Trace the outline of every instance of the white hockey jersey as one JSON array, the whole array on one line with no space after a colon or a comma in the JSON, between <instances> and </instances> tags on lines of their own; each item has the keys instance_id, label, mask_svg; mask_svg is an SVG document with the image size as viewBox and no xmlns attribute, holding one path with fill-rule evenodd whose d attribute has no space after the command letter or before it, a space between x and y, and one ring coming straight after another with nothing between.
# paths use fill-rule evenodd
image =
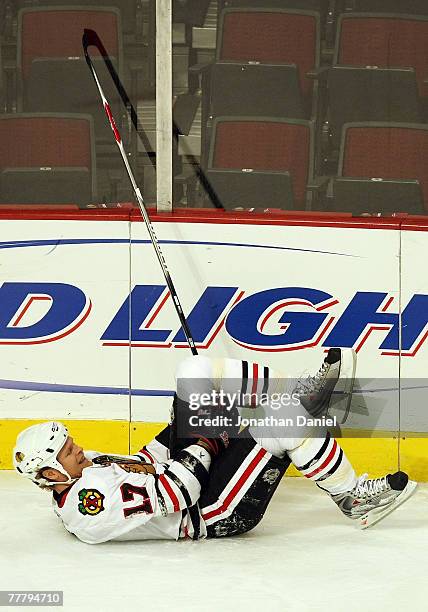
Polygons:
<instances>
[{"instance_id":1,"label":"white hockey jersey","mask_svg":"<svg viewBox=\"0 0 428 612\"><path fill-rule=\"evenodd\" d=\"M167 449L161 444L154 440L134 456L119 455L111 456L92 451L85 452L85 456L94 462L92 466L85 468L80 479L60 494L55 493L53 500L54 511L61 519L66 529L84 542L92 544L113 540L178 539L184 537L198 538L206 536L206 529L197 505L203 480L208 474L211 458L208 452L200 446L192 445L182 451L175 461L167 458ZM150 469L155 473L145 473L145 469Z\"/></svg>"}]
</instances>

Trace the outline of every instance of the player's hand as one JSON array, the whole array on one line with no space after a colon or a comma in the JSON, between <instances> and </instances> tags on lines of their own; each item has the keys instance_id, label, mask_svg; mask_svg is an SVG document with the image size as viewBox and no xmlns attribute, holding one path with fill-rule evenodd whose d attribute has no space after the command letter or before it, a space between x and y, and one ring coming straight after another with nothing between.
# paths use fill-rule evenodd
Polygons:
<instances>
[{"instance_id":1,"label":"player's hand","mask_svg":"<svg viewBox=\"0 0 428 612\"><path fill-rule=\"evenodd\" d=\"M227 447L229 443L229 439L227 433L225 432L217 438L213 438L199 437L197 444L201 446L207 450L212 456L217 456L223 449Z\"/></svg>"}]
</instances>

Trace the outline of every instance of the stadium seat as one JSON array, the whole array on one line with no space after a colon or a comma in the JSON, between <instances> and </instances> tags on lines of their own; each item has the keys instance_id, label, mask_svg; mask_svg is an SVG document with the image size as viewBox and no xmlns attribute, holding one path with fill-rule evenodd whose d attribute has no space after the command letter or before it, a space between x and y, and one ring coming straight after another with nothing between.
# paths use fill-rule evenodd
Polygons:
<instances>
[{"instance_id":1,"label":"stadium seat","mask_svg":"<svg viewBox=\"0 0 428 612\"><path fill-rule=\"evenodd\" d=\"M119 11L115 8L85 7L77 8L64 6L53 8L38 8L22 9L18 15L17 63L18 69L18 110L24 112L49 112L66 113L81 112L93 115L97 142L111 142L111 134L97 90L84 58L81 39L84 28L91 28L97 31L120 75L122 71L122 43ZM97 49L92 46L91 54L114 115L118 117L119 107L119 97L111 78Z\"/></svg>"},{"instance_id":2,"label":"stadium seat","mask_svg":"<svg viewBox=\"0 0 428 612\"><path fill-rule=\"evenodd\" d=\"M401 202L404 208L396 212L421 212L428 210L428 124L414 124L379 122L346 123L343 128L338 171L338 176L359 179L364 179L362 183L343 180L339 188L355 202L359 198L364 209L371 192L373 196L372 204L379 212L390 211L396 205L389 200L394 197L397 203ZM340 210L347 209L346 204L339 201L334 205ZM422 199L425 209L420 205Z\"/></svg>"},{"instance_id":3,"label":"stadium seat","mask_svg":"<svg viewBox=\"0 0 428 612\"><path fill-rule=\"evenodd\" d=\"M419 95L423 98L428 97L428 85L424 82L428 75L428 17L418 16L413 17L397 14L348 13L340 16L338 24L338 43L335 50L334 64L353 66L376 66L380 68L406 68L411 67L415 69Z\"/></svg>"},{"instance_id":4,"label":"stadium seat","mask_svg":"<svg viewBox=\"0 0 428 612\"><path fill-rule=\"evenodd\" d=\"M277 118L217 117L214 122L206 175L212 188L223 196L220 202L211 202L229 209L239 203L244 206L245 194L254 189L247 207L257 206L277 208L292 209L306 209L311 199L308 189L313 182L314 166L314 126L312 121ZM271 173L271 182L265 174ZM242 188L243 197L238 193ZM227 171L234 171L229 176Z\"/></svg>"},{"instance_id":5,"label":"stadium seat","mask_svg":"<svg viewBox=\"0 0 428 612\"><path fill-rule=\"evenodd\" d=\"M308 72L319 67L320 61L320 14L315 12L287 9L227 8L220 15L216 53L216 61L225 62L251 62L283 64L293 64L297 66L301 91L305 102L307 118L316 116L316 87L313 80L307 77Z\"/></svg>"},{"instance_id":6,"label":"stadium seat","mask_svg":"<svg viewBox=\"0 0 428 612\"><path fill-rule=\"evenodd\" d=\"M83 206L96 200L96 170L92 119L89 115L77 114L60 115L51 113L29 114L16 114L0 114L0 203L45 204L53 203L64 204L75 203Z\"/></svg>"}]
</instances>

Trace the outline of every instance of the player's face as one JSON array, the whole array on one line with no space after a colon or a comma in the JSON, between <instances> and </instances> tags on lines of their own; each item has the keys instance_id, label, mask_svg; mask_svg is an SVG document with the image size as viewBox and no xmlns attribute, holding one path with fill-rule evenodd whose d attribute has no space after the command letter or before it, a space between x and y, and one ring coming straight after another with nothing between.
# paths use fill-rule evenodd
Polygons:
<instances>
[{"instance_id":1,"label":"player's face","mask_svg":"<svg viewBox=\"0 0 428 612\"><path fill-rule=\"evenodd\" d=\"M67 439L65 444L57 456L57 459L72 478L81 477L83 469L91 465L91 463L84 455L82 448L76 444L70 436Z\"/></svg>"}]
</instances>

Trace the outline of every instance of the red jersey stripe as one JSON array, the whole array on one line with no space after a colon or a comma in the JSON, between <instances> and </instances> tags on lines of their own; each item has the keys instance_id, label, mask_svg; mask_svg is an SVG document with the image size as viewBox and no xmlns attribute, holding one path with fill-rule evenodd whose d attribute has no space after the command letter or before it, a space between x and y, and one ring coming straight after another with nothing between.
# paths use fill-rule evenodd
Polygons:
<instances>
[{"instance_id":1,"label":"red jersey stripe","mask_svg":"<svg viewBox=\"0 0 428 612\"><path fill-rule=\"evenodd\" d=\"M159 475L159 480L165 489L171 500L173 504L174 510L175 512L180 510L178 499L173 490L170 484L164 474Z\"/></svg>"},{"instance_id":2,"label":"red jersey stripe","mask_svg":"<svg viewBox=\"0 0 428 612\"><path fill-rule=\"evenodd\" d=\"M335 454L337 447L337 442L338 441L334 440L334 443L330 452L328 456L321 466L316 469L312 472L308 474L304 474L306 478L311 478L321 472L329 463L333 458Z\"/></svg>"},{"instance_id":3,"label":"red jersey stripe","mask_svg":"<svg viewBox=\"0 0 428 612\"><path fill-rule=\"evenodd\" d=\"M154 458L147 450L143 448L138 451L138 453L142 454L146 456L150 462L151 463L155 463L155 459Z\"/></svg>"},{"instance_id":4,"label":"red jersey stripe","mask_svg":"<svg viewBox=\"0 0 428 612\"><path fill-rule=\"evenodd\" d=\"M230 504L251 474L260 462L267 452L265 449L260 449L256 455L252 460L234 486L230 492L226 497L223 502L222 506L205 514L202 514L202 519L207 520L224 512L227 510Z\"/></svg>"}]
</instances>

